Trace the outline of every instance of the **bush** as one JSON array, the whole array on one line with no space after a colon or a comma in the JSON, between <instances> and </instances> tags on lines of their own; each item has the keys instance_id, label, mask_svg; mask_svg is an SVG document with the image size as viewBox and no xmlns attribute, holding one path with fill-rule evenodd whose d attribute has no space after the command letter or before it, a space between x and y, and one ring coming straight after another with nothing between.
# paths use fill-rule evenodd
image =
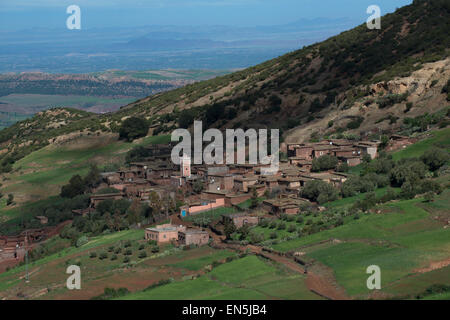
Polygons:
<instances>
[{"instance_id":1,"label":"bush","mask_svg":"<svg viewBox=\"0 0 450 320\"><path fill-rule=\"evenodd\" d=\"M97 257L97 253L95 252L91 252L89 256L91 257L89 258L96 258Z\"/></svg>"},{"instance_id":2,"label":"bush","mask_svg":"<svg viewBox=\"0 0 450 320\"><path fill-rule=\"evenodd\" d=\"M271 234L270 232L270 238L272 239L276 239L278 236L276 232L272 232Z\"/></svg>"},{"instance_id":3,"label":"bush","mask_svg":"<svg viewBox=\"0 0 450 320\"><path fill-rule=\"evenodd\" d=\"M106 259L108 258L108 254L105 252L101 252L99 256L99 259L102 260Z\"/></svg>"},{"instance_id":4,"label":"bush","mask_svg":"<svg viewBox=\"0 0 450 320\"><path fill-rule=\"evenodd\" d=\"M138 256L140 259L146 258L147 257L147 253L145 251L141 251Z\"/></svg>"},{"instance_id":5,"label":"bush","mask_svg":"<svg viewBox=\"0 0 450 320\"><path fill-rule=\"evenodd\" d=\"M86 236L82 236L79 238L78 239L76 243L76 246L77 248L82 246L87 243L88 243L88 238Z\"/></svg>"},{"instance_id":6,"label":"bush","mask_svg":"<svg viewBox=\"0 0 450 320\"><path fill-rule=\"evenodd\" d=\"M450 159L449 153L445 150L440 148L433 148L428 151L422 155L420 159L425 164L426 164L431 171L435 171L437 170L447 163Z\"/></svg>"},{"instance_id":7,"label":"bush","mask_svg":"<svg viewBox=\"0 0 450 320\"><path fill-rule=\"evenodd\" d=\"M280 222L277 227L278 230L282 230L286 229L286 224L282 222Z\"/></svg>"},{"instance_id":8,"label":"bush","mask_svg":"<svg viewBox=\"0 0 450 320\"><path fill-rule=\"evenodd\" d=\"M132 250L131 249L127 249L126 251L125 249L124 255L129 256L133 254Z\"/></svg>"},{"instance_id":9,"label":"bush","mask_svg":"<svg viewBox=\"0 0 450 320\"><path fill-rule=\"evenodd\" d=\"M149 123L144 118L131 117L125 120L124 120L120 128L119 133L119 138L124 139L128 141L132 141L137 138L144 137L147 135L149 128Z\"/></svg>"},{"instance_id":10,"label":"bush","mask_svg":"<svg viewBox=\"0 0 450 320\"><path fill-rule=\"evenodd\" d=\"M313 180L307 182L301 192L302 197L306 198L312 201L316 201L320 204L336 200L338 195L337 191L332 185L320 180Z\"/></svg>"},{"instance_id":11,"label":"bush","mask_svg":"<svg viewBox=\"0 0 450 320\"><path fill-rule=\"evenodd\" d=\"M113 261L118 259L116 258L118 258L116 254L113 254L110 259Z\"/></svg>"},{"instance_id":12,"label":"bush","mask_svg":"<svg viewBox=\"0 0 450 320\"><path fill-rule=\"evenodd\" d=\"M327 170L334 169L337 167L339 161L338 161L337 157L329 155L324 155L318 158L317 158L312 161L312 168L311 170L315 172L323 171Z\"/></svg>"},{"instance_id":13,"label":"bush","mask_svg":"<svg viewBox=\"0 0 450 320\"><path fill-rule=\"evenodd\" d=\"M294 225L290 225L287 230L288 232L292 233L296 231L297 230L295 226Z\"/></svg>"},{"instance_id":14,"label":"bush","mask_svg":"<svg viewBox=\"0 0 450 320\"><path fill-rule=\"evenodd\" d=\"M130 261L130 259L127 255L125 258L124 256L123 263L129 263Z\"/></svg>"}]
</instances>

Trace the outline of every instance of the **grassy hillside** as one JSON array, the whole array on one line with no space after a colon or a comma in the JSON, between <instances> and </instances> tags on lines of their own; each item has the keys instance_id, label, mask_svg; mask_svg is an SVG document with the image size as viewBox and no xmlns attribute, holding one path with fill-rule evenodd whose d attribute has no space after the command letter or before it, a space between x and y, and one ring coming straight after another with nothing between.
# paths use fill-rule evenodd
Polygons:
<instances>
[{"instance_id":1,"label":"grassy hillside","mask_svg":"<svg viewBox=\"0 0 450 320\"><path fill-rule=\"evenodd\" d=\"M0 141L5 148L0 158L0 167L4 171L9 169L9 164L36 150L56 141L61 141L72 135L116 133L122 121L132 115L146 118L152 124L158 126L157 132L169 132L180 124L189 125L194 118L203 120L206 126L223 127L271 127L281 129L287 139L306 139L332 135L359 136L377 128L388 132L397 129L402 124L398 120L410 115L415 116L428 112L435 112L446 104L446 95L443 89L450 77L450 64L447 58L450 41L448 33L450 12L448 0L415 0L413 4L399 9L394 13L384 16L382 30L368 30L364 24L327 40L244 70L145 98L124 107L119 112L97 115L60 111L57 119L47 112L0 131ZM397 119L394 123L378 122L386 113ZM57 128L42 130L50 123ZM360 126L347 125L357 119ZM401 83L407 83L406 92L402 87ZM433 62L430 73L428 62ZM368 113L366 107L374 111ZM414 74L413 80L407 78Z\"/></svg>"},{"instance_id":2,"label":"grassy hillside","mask_svg":"<svg viewBox=\"0 0 450 320\"><path fill-rule=\"evenodd\" d=\"M371 265L379 265L382 272L382 292L386 294L410 294L419 293L432 283L450 284L450 278L446 277L430 276L430 281L423 281L426 271L420 271L434 263L447 260L450 255L450 232L436 216L447 211L445 220L450 218L448 213L450 189L443 192L434 203L424 203L422 198L410 200L403 200L381 206L382 214L368 214L357 220L351 221L340 227L297 239L274 245L274 249L282 251L298 251L305 252L306 256L320 262L332 269L338 282L353 296L367 297L370 293L366 286L367 275L364 270ZM401 283L409 283L408 288L402 290ZM323 243L324 240L336 240ZM434 272L440 274L443 272Z\"/></svg>"}]
</instances>

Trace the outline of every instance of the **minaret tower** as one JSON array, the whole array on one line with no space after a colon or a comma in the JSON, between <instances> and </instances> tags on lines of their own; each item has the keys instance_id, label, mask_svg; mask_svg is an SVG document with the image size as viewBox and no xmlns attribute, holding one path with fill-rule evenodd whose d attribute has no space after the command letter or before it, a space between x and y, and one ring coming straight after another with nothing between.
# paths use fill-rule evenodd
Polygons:
<instances>
[{"instance_id":1,"label":"minaret tower","mask_svg":"<svg viewBox=\"0 0 450 320\"><path fill-rule=\"evenodd\" d=\"M184 177L191 177L191 159L188 155L184 154L183 153L183 157L182 157L180 166L181 172L181 176Z\"/></svg>"}]
</instances>

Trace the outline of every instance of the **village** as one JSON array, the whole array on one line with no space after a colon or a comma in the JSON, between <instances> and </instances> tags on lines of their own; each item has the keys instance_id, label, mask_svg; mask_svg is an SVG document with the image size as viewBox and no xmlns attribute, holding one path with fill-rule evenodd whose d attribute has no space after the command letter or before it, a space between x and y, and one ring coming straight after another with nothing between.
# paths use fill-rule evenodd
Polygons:
<instances>
[{"instance_id":1,"label":"village","mask_svg":"<svg viewBox=\"0 0 450 320\"><path fill-rule=\"evenodd\" d=\"M150 145L146 147L151 156L141 162L131 162L127 168L114 172L102 173L102 183L97 189L114 188L115 193L95 194L90 197L90 207L73 211L77 214L86 215L95 210L100 203L107 200L127 199L149 204L156 194L163 204L162 209L168 211L168 203L181 195L183 203L175 214L178 224L166 223L145 229L145 239L155 241L159 244L172 243L183 246L208 244L213 233L209 230L197 228L183 221L188 218L222 208L236 208L238 212L223 215L220 223L222 227L231 221L237 229L245 225L257 225L262 216L276 217L301 214L301 208L305 205L321 210L320 205L300 196L302 189L308 181L320 180L339 188L347 179L348 174L331 169L314 173L313 160L326 156L335 157L340 165L344 164L349 167L359 165L365 158L374 159L378 156L380 141L356 141L330 139L314 143L282 143L280 150L288 157L281 160L278 172L274 175L266 175L260 174L264 165L239 164L209 165L192 165L190 157L184 155L178 166L171 162L171 145ZM412 143L407 137L393 135L388 146L392 149L402 148ZM242 209L237 205L256 197L263 199L258 210ZM269 198L264 196L274 192L277 196Z\"/></svg>"}]
</instances>

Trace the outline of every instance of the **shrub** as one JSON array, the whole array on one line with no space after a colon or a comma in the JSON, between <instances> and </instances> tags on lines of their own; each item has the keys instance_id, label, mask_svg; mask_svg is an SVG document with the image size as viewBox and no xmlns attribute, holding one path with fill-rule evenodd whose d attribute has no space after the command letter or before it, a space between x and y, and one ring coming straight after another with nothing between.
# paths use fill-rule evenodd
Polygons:
<instances>
[{"instance_id":1,"label":"shrub","mask_svg":"<svg viewBox=\"0 0 450 320\"><path fill-rule=\"evenodd\" d=\"M116 258L118 258L116 254L113 254L110 259L113 261L118 259Z\"/></svg>"},{"instance_id":2,"label":"shrub","mask_svg":"<svg viewBox=\"0 0 450 320\"><path fill-rule=\"evenodd\" d=\"M144 118L131 117L125 120L124 120L119 130L119 138L124 139L128 141L132 141L135 139L146 136L148 132L149 128L149 123Z\"/></svg>"},{"instance_id":3,"label":"shrub","mask_svg":"<svg viewBox=\"0 0 450 320\"><path fill-rule=\"evenodd\" d=\"M133 254L132 250L130 249L126 249L124 253L124 255L125 255L129 256Z\"/></svg>"},{"instance_id":4,"label":"shrub","mask_svg":"<svg viewBox=\"0 0 450 320\"><path fill-rule=\"evenodd\" d=\"M278 230L282 230L286 229L286 224L282 222L280 222L277 227Z\"/></svg>"},{"instance_id":5,"label":"shrub","mask_svg":"<svg viewBox=\"0 0 450 320\"><path fill-rule=\"evenodd\" d=\"M332 185L320 180L313 180L307 182L301 192L302 197L306 198L312 201L316 201L320 204L327 203L325 202L333 201L337 199L338 193L336 189Z\"/></svg>"},{"instance_id":6,"label":"shrub","mask_svg":"<svg viewBox=\"0 0 450 320\"><path fill-rule=\"evenodd\" d=\"M129 263L130 261L130 259L127 255L125 258L124 256L123 263Z\"/></svg>"},{"instance_id":7,"label":"shrub","mask_svg":"<svg viewBox=\"0 0 450 320\"><path fill-rule=\"evenodd\" d=\"M445 150L440 148L433 148L428 151L422 155L420 159L425 164L428 166L431 171L435 171L437 170L447 163L450 159L449 153Z\"/></svg>"},{"instance_id":8,"label":"shrub","mask_svg":"<svg viewBox=\"0 0 450 320\"><path fill-rule=\"evenodd\" d=\"M88 238L86 236L82 236L79 238L78 239L76 243L76 247L80 247L87 243L88 243Z\"/></svg>"},{"instance_id":9,"label":"shrub","mask_svg":"<svg viewBox=\"0 0 450 320\"><path fill-rule=\"evenodd\" d=\"M324 155L318 158L317 158L312 161L312 171L317 172L326 170L335 169L337 166L339 161L338 161L337 157L329 155Z\"/></svg>"},{"instance_id":10,"label":"shrub","mask_svg":"<svg viewBox=\"0 0 450 320\"><path fill-rule=\"evenodd\" d=\"M144 251L142 251L140 252L138 257L142 259L147 257L147 253Z\"/></svg>"},{"instance_id":11,"label":"shrub","mask_svg":"<svg viewBox=\"0 0 450 320\"><path fill-rule=\"evenodd\" d=\"M276 239L278 236L276 232L272 232L271 234L270 232L270 238L272 239Z\"/></svg>"},{"instance_id":12,"label":"shrub","mask_svg":"<svg viewBox=\"0 0 450 320\"><path fill-rule=\"evenodd\" d=\"M102 260L106 259L108 258L108 254L105 252L101 252L99 256L99 259Z\"/></svg>"},{"instance_id":13,"label":"shrub","mask_svg":"<svg viewBox=\"0 0 450 320\"><path fill-rule=\"evenodd\" d=\"M89 256L91 257L89 258L96 258L97 257L97 253L95 252L91 252Z\"/></svg>"}]
</instances>

